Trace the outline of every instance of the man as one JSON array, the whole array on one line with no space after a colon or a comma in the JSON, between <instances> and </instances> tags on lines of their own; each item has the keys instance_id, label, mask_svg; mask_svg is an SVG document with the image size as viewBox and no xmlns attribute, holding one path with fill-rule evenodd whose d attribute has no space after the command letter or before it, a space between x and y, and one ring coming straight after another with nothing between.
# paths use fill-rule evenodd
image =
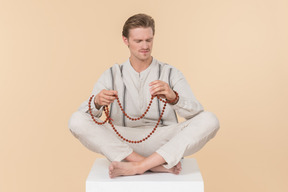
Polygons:
<instances>
[{"instance_id":1,"label":"man","mask_svg":"<svg viewBox=\"0 0 288 192\"><path fill-rule=\"evenodd\" d=\"M149 16L145 14L138 14L131 17L125 22L122 33L124 42L128 47L130 51L130 57L126 62L120 65L116 64L104 72L95 85L91 95L94 95L91 105L92 114L98 122L103 110L103 106L110 105L110 115L113 120L112 122L119 133L129 140L140 140L149 135L157 123L160 116L162 108L164 104L155 98L145 116L138 121L132 121L126 118L115 100L118 97L124 111L133 118L139 118L145 111L150 102L151 96L158 96L172 102L167 105L157 129L148 139L140 143L130 143L123 140L116 134L109 123L101 125L96 124L92 119L89 113L88 100L83 103L77 112L73 113L69 121L69 127L74 136L80 140L86 147L93 151L101 154L107 157L111 162L109 169L109 176L112 178L122 175L130 175L141 174L148 170L156 172L167 172L179 174L181 170L181 165L180 161L182 157L193 154L202 148L209 140L215 136L219 128L219 123L215 115L210 112L204 111L202 106L196 99L182 73L170 65L158 61L151 56L155 31L154 20ZM176 113L187 120L178 124ZM179 97L175 94L178 93Z\"/></svg>"}]
</instances>

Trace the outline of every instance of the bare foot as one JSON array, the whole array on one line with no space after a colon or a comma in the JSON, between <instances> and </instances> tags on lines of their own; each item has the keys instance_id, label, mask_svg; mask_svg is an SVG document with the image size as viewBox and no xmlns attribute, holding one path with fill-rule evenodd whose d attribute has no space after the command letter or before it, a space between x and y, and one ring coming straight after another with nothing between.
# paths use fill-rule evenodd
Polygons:
<instances>
[{"instance_id":1,"label":"bare foot","mask_svg":"<svg viewBox=\"0 0 288 192\"><path fill-rule=\"evenodd\" d=\"M145 172L141 170L139 164L140 166L139 162L115 162L115 161L111 163L109 167L109 174L110 178L113 178L119 176L126 176L139 174L143 174Z\"/></svg>"},{"instance_id":2,"label":"bare foot","mask_svg":"<svg viewBox=\"0 0 288 192\"><path fill-rule=\"evenodd\" d=\"M166 168L161 165L153 168L149 170L151 170L153 172L160 172L171 173L178 174L180 173L182 169L181 162L178 163L178 164L173 167L169 169Z\"/></svg>"},{"instance_id":3,"label":"bare foot","mask_svg":"<svg viewBox=\"0 0 288 192\"><path fill-rule=\"evenodd\" d=\"M181 162L177 162L179 163L175 166L173 167L175 168L174 171L175 174L179 174L182 170L182 167Z\"/></svg>"},{"instance_id":4,"label":"bare foot","mask_svg":"<svg viewBox=\"0 0 288 192\"><path fill-rule=\"evenodd\" d=\"M126 176L140 174L142 174L146 171L142 169L139 162L117 162L115 161L111 163L109 167L109 174L110 178L114 178L118 176ZM173 173L178 175L181 171L182 169L181 162L178 163L178 164L173 167L169 169L167 169L161 165L159 166L157 166L151 169L150 170L154 172L160 172Z\"/></svg>"}]
</instances>

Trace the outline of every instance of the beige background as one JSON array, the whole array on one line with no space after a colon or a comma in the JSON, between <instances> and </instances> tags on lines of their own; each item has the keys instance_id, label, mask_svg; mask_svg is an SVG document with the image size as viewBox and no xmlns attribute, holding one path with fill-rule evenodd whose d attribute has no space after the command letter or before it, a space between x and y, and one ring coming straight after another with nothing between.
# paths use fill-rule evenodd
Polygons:
<instances>
[{"instance_id":1,"label":"beige background","mask_svg":"<svg viewBox=\"0 0 288 192\"><path fill-rule=\"evenodd\" d=\"M273 191L284 192L288 191L287 181L288 175L287 109L288 105L288 73L288 2L279 0L197 1L159 1L150 0L142 1L127 0L117 1L91 1L11 0L0 0L0 86L1 90L0 109L0 128L0 191L7 192L39 192L63 191L76 192L85 191L85 180L94 161L99 156L85 148L70 133L67 126L69 117L90 94L94 84L101 73L115 63L123 63L130 54L121 39L121 28L126 19L133 14L143 12L152 15L156 21L156 32L153 56L159 60L173 65L182 71L187 78L195 95L206 109L217 114L221 123L221 128L217 136L199 152L192 156L197 159L204 178L206 192L231 192L254 191L269 192Z\"/></svg>"}]
</instances>

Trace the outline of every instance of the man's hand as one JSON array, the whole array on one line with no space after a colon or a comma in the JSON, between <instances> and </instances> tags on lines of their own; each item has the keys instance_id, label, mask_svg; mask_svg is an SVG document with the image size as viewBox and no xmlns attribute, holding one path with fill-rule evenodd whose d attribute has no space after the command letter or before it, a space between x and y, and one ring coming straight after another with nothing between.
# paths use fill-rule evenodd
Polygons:
<instances>
[{"instance_id":1,"label":"man's hand","mask_svg":"<svg viewBox=\"0 0 288 192\"><path fill-rule=\"evenodd\" d=\"M95 98L94 101L97 109L99 109L102 107L100 106L108 105L113 102L116 98L117 93L118 95L117 91L111 90L106 90L104 89L98 93Z\"/></svg>"},{"instance_id":2,"label":"man's hand","mask_svg":"<svg viewBox=\"0 0 288 192\"><path fill-rule=\"evenodd\" d=\"M176 98L176 94L174 92L166 82L159 80L155 80L157 81L154 81L149 84L150 88L150 91L151 95L155 96L159 95L160 97L165 98L170 101L174 100Z\"/></svg>"}]
</instances>

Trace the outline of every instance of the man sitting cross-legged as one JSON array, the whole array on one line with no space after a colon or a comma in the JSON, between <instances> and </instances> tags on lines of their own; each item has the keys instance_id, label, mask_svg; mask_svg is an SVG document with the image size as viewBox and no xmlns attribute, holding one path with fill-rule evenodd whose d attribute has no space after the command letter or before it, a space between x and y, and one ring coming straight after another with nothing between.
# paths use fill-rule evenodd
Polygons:
<instances>
[{"instance_id":1,"label":"man sitting cross-legged","mask_svg":"<svg viewBox=\"0 0 288 192\"><path fill-rule=\"evenodd\" d=\"M192 92L188 83L182 73L173 66L163 63L153 58L151 54L155 30L154 21L151 17L145 14L138 14L131 17L125 22L122 33L124 42L130 50L130 57L126 62L120 65L116 64L103 73L95 85L91 95L94 95L91 104L91 113L98 122L102 114L104 106L110 106L110 116L113 120L112 122L119 134L115 133L113 127L108 123L101 125L96 124L90 116L89 107L89 99L81 104L78 111L74 112L69 121L69 128L75 137L79 139L87 148L108 158L111 162L109 169L109 175L112 178L122 175L130 175L141 174L148 170L156 172L167 172L178 174L181 172L181 158L193 154L202 148L209 140L215 136L219 128L219 123L217 118L213 113L205 111ZM168 101L164 114L161 113L164 103L156 98L154 98L149 110L144 117L136 121L132 121L125 116L115 100L118 98L125 112L133 118L138 118L146 111L150 102L151 96L159 97ZM138 141L153 133L146 141L136 143L127 142L118 136L121 135L129 140ZM177 119L176 113L180 116L185 118L186 121L179 123ZM157 124L159 124L155 132L152 131ZM162 116L161 120L158 119Z\"/></svg>"}]
</instances>

